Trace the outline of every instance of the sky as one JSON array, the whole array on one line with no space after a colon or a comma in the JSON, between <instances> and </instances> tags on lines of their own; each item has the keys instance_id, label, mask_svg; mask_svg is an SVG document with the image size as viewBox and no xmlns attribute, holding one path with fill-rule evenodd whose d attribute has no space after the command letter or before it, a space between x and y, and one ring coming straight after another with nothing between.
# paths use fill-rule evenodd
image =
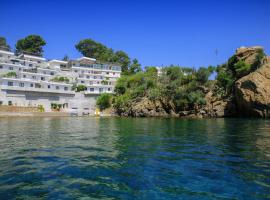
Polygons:
<instances>
[{"instance_id":1,"label":"sky","mask_svg":"<svg viewBox=\"0 0 270 200\"><path fill-rule=\"evenodd\" d=\"M30 34L37 34L42 36L47 43L44 49L44 56L49 59L62 59L66 53L71 58L76 58L81 55L73 46L82 39L90 38L102 43L115 50L122 50L128 53L131 58L137 58L143 66L164 66L172 64L183 66L194 67L222 64L233 54L238 47L260 45L264 47L267 54L270 54L270 0L264 0L139 0L86 0L66 1L60 0L1 0L0 25L0 36L4 36L13 49L17 40L25 37Z\"/></svg>"}]
</instances>

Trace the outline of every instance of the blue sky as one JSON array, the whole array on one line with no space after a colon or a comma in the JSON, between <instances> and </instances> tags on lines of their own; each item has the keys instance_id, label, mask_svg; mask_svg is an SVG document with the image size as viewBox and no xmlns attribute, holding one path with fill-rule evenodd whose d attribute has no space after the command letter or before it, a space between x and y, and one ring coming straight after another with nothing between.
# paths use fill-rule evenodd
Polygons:
<instances>
[{"instance_id":1,"label":"blue sky","mask_svg":"<svg viewBox=\"0 0 270 200\"><path fill-rule=\"evenodd\" d=\"M177 64L184 66L196 67L220 64L226 61L234 52L237 47L242 46L263 45L268 55L270 51L270 1L266 0L188 0L183 1L169 0L120 0L110 1L106 0L86 1L78 0L74 1L62 0L38 0L10 1L6 0L1 2L0 23L0 35L6 37L9 44L13 47L17 40L31 34L39 34L46 40L45 57L51 59L55 58L60 59L66 54L73 58L80 56L74 46L80 39L91 38L102 43L116 50L124 50L133 58L138 58L142 65L162 65ZM217 48L218 54L214 54Z\"/></svg>"}]
</instances>

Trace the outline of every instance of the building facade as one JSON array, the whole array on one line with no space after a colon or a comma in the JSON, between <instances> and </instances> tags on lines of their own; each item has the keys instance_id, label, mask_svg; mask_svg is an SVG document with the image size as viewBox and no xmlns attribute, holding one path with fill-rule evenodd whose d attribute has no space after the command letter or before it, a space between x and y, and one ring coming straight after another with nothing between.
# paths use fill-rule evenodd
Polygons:
<instances>
[{"instance_id":1,"label":"building facade","mask_svg":"<svg viewBox=\"0 0 270 200\"><path fill-rule=\"evenodd\" d=\"M113 64L98 63L95 59L86 57L79 58L79 59L70 61L52 60L48 61L44 58L25 54L17 55L12 52L0 50L0 105L10 105L26 107L29 106L40 106L47 112L58 110L73 113L80 112L84 114L92 114L95 109L95 101L98 96L103 93L113 93L115 84L121 73L121 67ZM80 85L83 85L84 91L76 92L76 88Z\"/></svg>"}]
</instances>

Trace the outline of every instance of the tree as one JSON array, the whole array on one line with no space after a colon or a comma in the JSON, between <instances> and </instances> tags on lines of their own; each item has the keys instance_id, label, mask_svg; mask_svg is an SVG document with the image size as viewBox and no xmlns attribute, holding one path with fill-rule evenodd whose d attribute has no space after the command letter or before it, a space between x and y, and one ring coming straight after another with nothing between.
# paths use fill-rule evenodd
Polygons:
<instances>
[{"instance_id":1,"label":"tree","mask_svg":"<svg viewBox=\"0 0 270 200\"><path fill-rule=\"evenodd\" d=\"M2 37L0 37L0 49L8 51L10 51L11 48L10 47L7 43L6 38Z\"/></svg>"},{"instance_id":2,"label":"tree","mask_svg":"<svg viewBox=\"0 0 270 200\"><path fill-rule=\"evenodd\" d=\"M197 81L203 84L204 84L208 81L209 77L214 71L215 68L213 66L209 66L208 68L201 67L197 70L196 75Z\"/></svg>"},{"instance_id":3,"label":"tree","mask_svg":"<svg viewBox=\"0 0 270 200\"><path fill-rule=\"evenodd\" d=\"M65 55L62 60L65 61L69 61L69 59L68 55Z\"/></svg>"},{"instance_id":4,"label":"tree","mask_svg":"<svg viewBox=\"0 0 270 200\"><path fill-rule=\"evenodd\" d=\"M134 74L139 72L142 71L141 66L141 65L136 58L132 61L132 65L131 63L130 68L129 70L131 74Z\"/></svg>"},{"instance_id":5,"label":"tree","mask_svg":"<svg viewBox=\"0 0 270 200\"><path fill-rule=\"evenodd\" d=\"M98 60L108 62L110 59L111 54L113 53L112 50L107 48L106 46L91 39L85 39L80 41L79 42L79 43L75 45L75 47L83 56L90 57L94 58Z\"/></svg>"},{"instance_id":6,"label":"tree","mask_svg":"<svg viewBox=\"0 0 270 200\"><path fill-rule=\"evenodd\" d=\"M103 110L110 107L111 105L111 101L112 95L105 93L102 94L98 97L97 102L96 102L98 106L100 109L101 110Z\"/></svg>"},{"instance_id":7,"label":"tree","mask_svg":"<svg viewBox=\"0 0 270 200\"><path fill-rule=\"evenodd\" d=\"M30 35L22 39L18 40L16 46L16 52L23 53L28 53L33 54L38 56L42 56L43 54L43 46L47 45L46 44L45 40L40 36L38 35Z\"/></svg>"},{"instance_id":8,"label":"tree","mask_svg":"<svg viewBox=\"0 0 270 200\"><path fill-rule=\"evenodd\" d=\"M121 69L123 73L127 73L128 71L128 70L130 63L130 59L128 55L123 51L116 51L114 55L113 61L120 64L121 65Z\"/></svg>"}]
</instances>

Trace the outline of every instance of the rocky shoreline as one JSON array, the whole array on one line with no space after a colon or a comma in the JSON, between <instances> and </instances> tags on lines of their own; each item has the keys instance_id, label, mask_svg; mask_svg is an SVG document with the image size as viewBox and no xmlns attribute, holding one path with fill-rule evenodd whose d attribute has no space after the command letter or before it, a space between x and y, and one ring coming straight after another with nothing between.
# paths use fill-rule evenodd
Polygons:
<instances>
[{"instance_id":1,"label":"rocky shoreline","mask_svg":"<svg viewBox=\"0 0 270 200\"><path fill-rule=\"evenodd\" d=\"M146 97L138 98L131 102L129 107L126 111L119 114L118 109L112 109L112 115L115 115L131 117L165 117L200 118L238 117L245 117L270 118L270 58L265 55L262 59L259 67L254 71L240 78L234 82L233 90L228 96L218 96L213 88L205 88L205 97L206 103L205 105L192 110L187 110L176 112L171 102L164 102L161 100L157 101L153 101ZM254 65L259 54L263 49L262 47L256 46L255 47L243 48L244 47L238 49L233 57L234 59L243 61L249 65Z\"/></svg>"}]
</instances>

